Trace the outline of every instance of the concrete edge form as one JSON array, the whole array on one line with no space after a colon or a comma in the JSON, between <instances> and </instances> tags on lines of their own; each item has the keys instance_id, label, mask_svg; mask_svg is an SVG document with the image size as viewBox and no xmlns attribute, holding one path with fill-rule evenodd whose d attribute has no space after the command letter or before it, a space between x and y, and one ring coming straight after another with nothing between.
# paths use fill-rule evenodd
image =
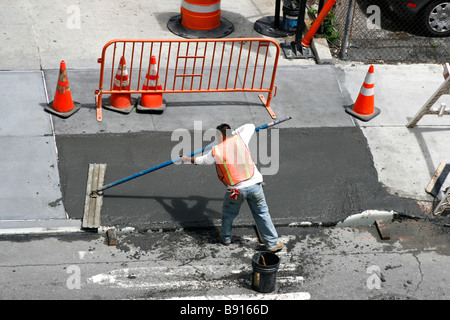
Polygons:
<instances>
[{"instance_id":1,"label":"concrete edge form","mask_svg":"<svg viewBox=\"0 0 450 320\"><path fill-rule=\"evenodd\" d=\"M82 232L81 225L81 221L73 219L52 219L48 220L0 220L0 236L15 235L24 235L47 234L52 234L71 233Z\"/></svg>"}]
</instances>

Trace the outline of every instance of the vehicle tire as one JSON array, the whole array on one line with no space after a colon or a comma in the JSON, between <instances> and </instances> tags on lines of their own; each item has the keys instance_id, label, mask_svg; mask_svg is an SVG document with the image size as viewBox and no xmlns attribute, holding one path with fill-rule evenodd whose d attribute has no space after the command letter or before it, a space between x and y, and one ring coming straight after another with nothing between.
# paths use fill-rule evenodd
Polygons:
<instances>
[{"instance_id":1,"label":"vehicle tire","mask_svg":"<svg viewBox=\"0 0 450 320\"><path fill-rule=\"evenodd\" d=\"M435 37L443 37L450 36L450 0L441 0L432 2L427 6L426 6L423 12L423 20L425 27L425 31L427 35Z\"/></svg>"}]
</instances>

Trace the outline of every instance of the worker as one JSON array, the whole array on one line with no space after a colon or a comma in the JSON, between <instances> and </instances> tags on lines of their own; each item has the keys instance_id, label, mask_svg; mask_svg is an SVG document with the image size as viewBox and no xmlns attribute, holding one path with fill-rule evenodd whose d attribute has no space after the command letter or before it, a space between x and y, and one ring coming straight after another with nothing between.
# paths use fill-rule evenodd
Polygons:
<instances>
[{"instance_id":1,"label":"worker","mask_svg":"<svg viewBox=\"0 0 450 320\"><path fill-rule=\"evenodd\" d=\"M222 124L217 127L217 143L207 154L196 157L180 156L181 162L190 162L197 165L210 165L215 164L219 180L228 188L223 201L222 212L222 223L219 235L221 242L226 245L231 245L232 229L232 224L239 212L242 203L246 199L249 206L258 229L264 241L267 250L271 252L278 252L283 248L284 244L278 239L278 235L271 218L262 186L263 177L257 168L250 154L248 146L251 138L255 131L255 126L252 124L246 124L238 128L232 132L231 127L227 124Z\"/></svg>"}]
</instances>

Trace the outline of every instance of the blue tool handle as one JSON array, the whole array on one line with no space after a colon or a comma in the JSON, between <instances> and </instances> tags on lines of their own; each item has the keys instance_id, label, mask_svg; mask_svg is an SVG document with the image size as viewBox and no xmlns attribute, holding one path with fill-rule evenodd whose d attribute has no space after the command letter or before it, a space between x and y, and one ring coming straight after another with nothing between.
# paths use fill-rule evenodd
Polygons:
<instances>
[{"instance_id":1,"label":"blue tool handle","mask_svg":"<svg viewBox=\"0 0 450 320\"><path fill-rule=\"evenodd\" d=\"M174 159L158 165L135 174L108 184L96 190L92 190L92 194L100 194L105 190L131 180L147 174L163 168L173 164L181 160L181 156ZM271 122L255 128L255 132L258 132L259 130L266 129L273 126L285 121L293 119L289 116ZM219 143L214 144L210 145L199 150L197 150L189 154L188 157L191 157L195 155L203 152L210 149Z\"/></svg>"}]
</instances>

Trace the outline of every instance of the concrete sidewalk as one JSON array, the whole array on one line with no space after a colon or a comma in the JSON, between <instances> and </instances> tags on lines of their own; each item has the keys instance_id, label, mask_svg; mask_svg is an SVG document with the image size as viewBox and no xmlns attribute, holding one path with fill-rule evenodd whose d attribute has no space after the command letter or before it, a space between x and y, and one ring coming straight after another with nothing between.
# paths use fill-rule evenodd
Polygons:
<instances>
[{"instance_id":1,"label":"concrete sidewalk","mask_svg":"<svg viewBox=\"0 0 450 320\"><path fill-rule=\"evenodd\" d=\"M95 2L87 0L82 0L75 3L69 3L57 0L51 0L44 3L23 0L12 6L5 3L0 5L1 26L3 31L0 35L0 41L5 44L0 54L0 70L37 69L57 69L61 60L66 60L68 68L85 69L98 69L97 57L100 57L103 46L110 40L123 38L134 39L172 39L178 37L167 29L167 24L170 18L180 14L180 0L133 0L129 1L115 0L104 2ZM264 37L253 29L254 22L262 17L274 15L275 5L273 0L240 0L236 1L224 0L221 4L222 16L232 22L235 26L234 31L229 37L237 38L246 37L254 37L261 38ZM294 64L315 64L311 60L297 60ZM284 61L283 64L293 65L292 63Z\"/></svg>"},{"instance_id":2,"label":"concrete sidewalk","mask_svg":"<svg viewBox=\"0 0 450 320\"><path fill-rule=\"evenodd\" d=\"M42 111L47 102L42 72L0 72L0 95L4 101L1 108L0 146L3 151L0 155L0 228L4 234L12 230L19 233L25 229L34 232L43 232L50 229L61 228L67 231L73 231L79 229L80 225L79 221L69 220L65 212L60 185L57 157L57 151L53 131L51 117Z\"/></svg>"},{"instance_id":3,"label":"concrete sidewalk","mask_svg":"<svg viewBox=\"0 0 450 320\"><path fill-rule=\"evenodd\" d=\"M419 200L430 201L433 199L423 191L441 161L449 161L450 155L447 145L450 120L448 116L439 117L435 115L425 115L414 128L409 129L405 126L416 114L444 81L442 65L419 64L417 65L375 65L375 105L381 109L381 114L369 122L361 122L357 120L357 125L361 127L368 142L378 174L379 180L394 194ZM357 64L335 65L339 76L340 82L350 96L351 101L355 101L359 92L363 78L368 66ZM438 108L442 102L450 106L450 95L444 95L435 103L433 108Z\"/></svg>"}]
</instances>

